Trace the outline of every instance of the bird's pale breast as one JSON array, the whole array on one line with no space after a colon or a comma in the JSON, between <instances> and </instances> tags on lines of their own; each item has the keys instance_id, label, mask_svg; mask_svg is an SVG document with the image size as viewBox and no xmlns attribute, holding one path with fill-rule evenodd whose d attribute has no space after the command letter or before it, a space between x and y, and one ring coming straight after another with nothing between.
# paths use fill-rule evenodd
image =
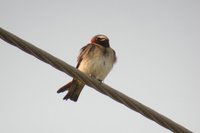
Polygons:
<instances>
[{"instance_id":1,"label":"bird's pale breast","mask_svg":"<svg viewBox=\"0 0 200 133\"><path fill-rule=\"evenodd\" d=\"M114 57L115 55L112 49L110 48L105 48L97 47L92 51L91 51L86 55L88 56L84 56L78 69L83 72L89 75L91 75L95 77L100 80L104 80L105 78L112 68L114 63L115 57Z\"/></svg>"}]
</instances>

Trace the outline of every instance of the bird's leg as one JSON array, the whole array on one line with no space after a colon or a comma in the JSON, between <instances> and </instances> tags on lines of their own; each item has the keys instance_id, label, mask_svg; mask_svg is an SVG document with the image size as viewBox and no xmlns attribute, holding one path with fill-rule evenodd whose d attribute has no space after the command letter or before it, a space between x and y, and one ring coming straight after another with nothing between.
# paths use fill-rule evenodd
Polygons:
<instances>
[{"instance_id":1,"label":"bird's leg","mask_svg":"<svg viewBox=\"0 0 200 133\"><path fill-rule=\"evenodd\" d=\"M91 74L88 75L92 78L94 78L99 81L100 85L103 81L104 80L97 79L96 76L95 76Z\"/></svg>"},{"instance_id":2,"label":"bird's leg","mask_svg":"<svg viewBox=\"0 0 200 133\"><path fill-rule=\"evenodd\" d=\"M104 80L97 79L101 84L103 81Z\"/></svg>"},{"instance_id":3,"label":"bird's leg","mask_svg":"<svg viewBox=\"0 0 200 133\"><path fill-rule=\"evenodd\" d=\"M97 79L101 85L103 82L103 80Z\"/></svg>"}]
</instances>

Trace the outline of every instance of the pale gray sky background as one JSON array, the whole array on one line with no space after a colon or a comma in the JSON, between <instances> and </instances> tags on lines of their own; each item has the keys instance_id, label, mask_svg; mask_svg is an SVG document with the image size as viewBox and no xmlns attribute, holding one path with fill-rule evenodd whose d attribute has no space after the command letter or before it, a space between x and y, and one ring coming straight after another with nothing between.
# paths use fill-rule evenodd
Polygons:
<instances>
[{"instance_id":1,"label":"pale gray sky background","mask_svg":"<svg viewBox=\"0 0 200 133\"><path fill-rule=\"evenodd\" d=\"M115 49L118 57L118 62L104 82L164 115L195 132L200 132L200 32L200 0L123 0L119 1L115 0L98 0L100 1L89 0L80 1L72 0L0 0L0 26L43 49L74 66L76 65L76 59L79 53L79 49L90 41L91 37L99 33L106 34L110 39L111 46ZM0 133L78 133L82 132L89 133L100 133L104 132L121 133L169 133L170 131L162 127L150 120L90 88L85 87L77 103L62 100L64 94L57 95L57 89L71 80L70 77L33 57L10 45L0 40L0 107Z\"/></svg>"}]
</instances>

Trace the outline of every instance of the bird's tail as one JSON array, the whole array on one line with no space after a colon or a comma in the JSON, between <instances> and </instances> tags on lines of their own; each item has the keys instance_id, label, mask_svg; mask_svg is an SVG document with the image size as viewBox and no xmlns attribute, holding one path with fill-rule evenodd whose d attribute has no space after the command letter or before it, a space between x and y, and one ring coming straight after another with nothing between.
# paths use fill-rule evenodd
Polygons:
<instances>
[{"instance_id":1,"label":"bird's tail","mask_svg":"<svg viewBox=\"0 0 200 133\"><path fill-rule=\"evenodd\" d=\"M63 98L63 100L67 100L69 99L76 102L77 101L80 94L84 86L84 84L82 82L75 79L72 80L72 81L60 88L57 92L57 93L61 93L68 90L68 91L67 95Z\"/></svg>"}]
</instances>

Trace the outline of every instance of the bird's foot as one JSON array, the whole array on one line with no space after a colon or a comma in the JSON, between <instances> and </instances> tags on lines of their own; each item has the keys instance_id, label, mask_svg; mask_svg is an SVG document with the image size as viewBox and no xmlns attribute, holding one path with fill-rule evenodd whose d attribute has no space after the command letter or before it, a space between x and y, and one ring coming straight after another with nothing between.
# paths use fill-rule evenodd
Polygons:
<instances>
[{"instance_id":1,"label":"bird's foot","mask_svg":"<svg viewBox=\"0 0 200 133\"><path fill-rule=\"evenodd\" d=\"M103 81L104 80L97 79L96 76L95 76L91 74L89 75L92 79L93 78L99 81L100 85Z\"/></svg>"}]
</instances>

